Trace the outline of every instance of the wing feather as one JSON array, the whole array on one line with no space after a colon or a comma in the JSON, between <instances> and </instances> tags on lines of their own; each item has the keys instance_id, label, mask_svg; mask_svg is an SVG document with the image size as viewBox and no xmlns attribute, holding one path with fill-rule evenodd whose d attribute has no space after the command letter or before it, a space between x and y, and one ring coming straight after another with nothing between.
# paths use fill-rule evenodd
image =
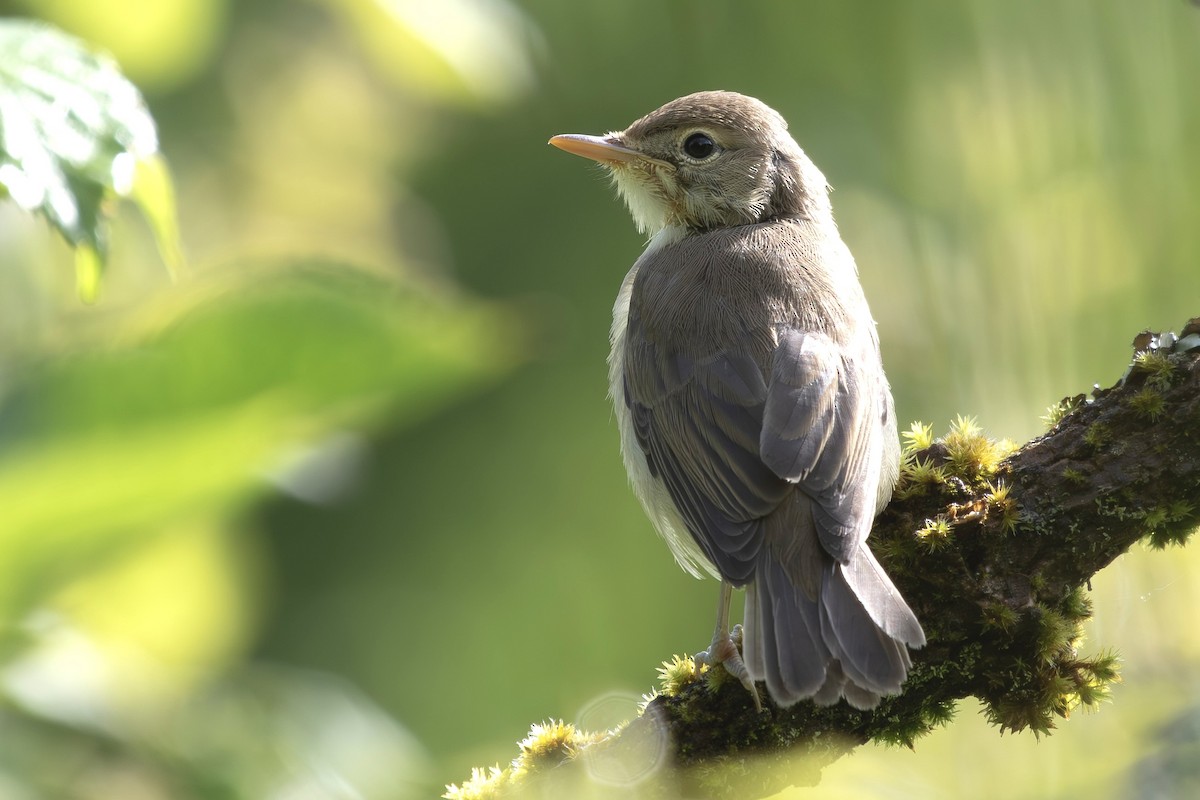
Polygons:
<instances>
[{"instance_id":1,"label":"wing feather","mask_svg":"<svg viewBox=\"0 0 1200 800\"><path fill-rule=\"evenodd\" d=\"M726 580L741 586L754 576L754 560L766 537L764 523L797 489L812 501L812 521L823 549L838 562L845 563L868 535L878 500L883 446L880 422L888 391L867 370L877 369L878 349L870 329L820 330L808 319L846 320L847 309L800 310L795 287L715 289L685 309L667 304L668 293L688 271L694 280L771 280L788 272L782 262L800 262L803 254L782 248L772 257L781 263L754 260L763 251L711 242L704 249L687 238L674 247L653 253L641 266L630 309L624 356L624 399L636 438L652 475L661 480L693 539ZM716 252L721 249L727 263L715 266ZM827 280L818 272L809 272L810 280Z\"/></svg>"},{"instance_id":2,"label":"wing feather","mask_svg":"<svg viewBox=\"0 0 1200 800\"><path fill-rule=\"evenodd\" d=\"M882 447L877 408L883 401L881 390L864 381L862 363L825 334L790 329L783 332L773 356L771 375L760 436L762 457L776 474L795 484L816 501L812 515L823 547L837 560L845 563L868 535L876 506Z\"/></svg>"}]
</instances>

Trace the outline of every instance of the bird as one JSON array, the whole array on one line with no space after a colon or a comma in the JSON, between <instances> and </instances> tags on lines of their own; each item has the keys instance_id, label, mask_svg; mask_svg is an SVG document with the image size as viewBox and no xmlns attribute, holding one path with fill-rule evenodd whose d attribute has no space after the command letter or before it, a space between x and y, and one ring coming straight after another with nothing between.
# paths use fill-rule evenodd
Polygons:
<instances>
[{"instance_id":1,"label":"bird","mask_svg":"<svg viewBox=\"0 0 1200 800\"><path fill-rule=\"evenodd\" d=\"M875 518L891 497L899 472L900 453L893 398L883 367L876 327L859 280L856 264L835 223L826 179L789 133L785 118L760 100L733 91L702 91L673 100L617 132L602 135L560 134L548 144L605 166L647 243L621 284L614 307L608 375L623 457L634 492L681 567L696 577L712 576L721 581L714 638L695 663L722 666L743 682L760 711L759 682L779 708L810 698L820 706L845 701L863 711L900 692L912 665L910 651L926 644L923 627L866 543ZM744 622L730 629L729 609L734 589L746 591Z\"/></svg>"}]
</instances>

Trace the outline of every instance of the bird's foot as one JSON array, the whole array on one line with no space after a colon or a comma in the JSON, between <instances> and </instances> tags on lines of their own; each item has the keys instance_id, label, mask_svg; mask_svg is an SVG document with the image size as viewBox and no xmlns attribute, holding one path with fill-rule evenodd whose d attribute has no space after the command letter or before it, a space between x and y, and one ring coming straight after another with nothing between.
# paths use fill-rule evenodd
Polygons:
<instances>
[{"instance_id":1,"label":"bird's foot","mask_svg":"<svg viewBox=\"0 0 1200 800\"><path fill-rule=\"evenodd\" d=\"M739 680L751 695L757 712L764 711L756 686L749 675L740 651L742 640L742 625L735 625L731 631L716 630L708 650L696 654L693 658L698 675L701 665L707 665L711 668L721 665L730 674Z\"/></svg>"}]
</instances>

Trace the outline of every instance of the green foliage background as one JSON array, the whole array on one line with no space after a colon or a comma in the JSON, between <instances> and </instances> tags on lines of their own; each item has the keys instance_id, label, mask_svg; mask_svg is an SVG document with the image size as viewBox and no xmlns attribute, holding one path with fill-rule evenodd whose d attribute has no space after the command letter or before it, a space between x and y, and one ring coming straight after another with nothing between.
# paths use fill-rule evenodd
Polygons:
<instances>
[{"instance_id":1,"label":"green foliage background","mask_svg":"<svg viewBox=\"0 0 1200 800\"><path fill-rule=\"evenodd\" d=\"M3 0L0 13L41 16L111 54L146 95L175 178L187 266L174 282L163 268L149 228L127 207L117 212L99 304L78 302L69 252L44 223L0 203L0 797L422 797L466 776L470 766L509 759L528 722L556 716L599 727L631 714L658 661L707 643L716 588L679 572L625 488L603 367L611 299L642 243L598 170L544 146L550 134L615 130L669 99L700 88L735 88L773 104L835 187L834 208L875 311L900 418L942 422L968 412L992 434L1022 440L1040 432L1039 415L1062 396L1119 378L1136 330L1177 328L1200 311L1200 10L1181 0L1016 2L638 2L297 0L165 3ZM909 751L869 749L827 771L822 796L1185 797L1200 784L1200 640L1190 610L1200 605L1200 556L1133 552L1096 579L1092 643L1122 652L1125 681L1101 714L1072 717L1053 737L997 736L966 703L957 721Z\"/></svg>"}]
</instances>

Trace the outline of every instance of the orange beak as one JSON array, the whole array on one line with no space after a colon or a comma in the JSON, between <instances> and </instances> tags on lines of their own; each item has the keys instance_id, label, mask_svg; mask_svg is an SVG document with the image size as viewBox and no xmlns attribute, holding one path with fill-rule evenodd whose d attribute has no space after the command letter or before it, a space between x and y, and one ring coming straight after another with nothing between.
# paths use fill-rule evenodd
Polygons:
<instances>
[{"instance_id":1,"label":"orange beak","mask_svg":"<svg viewBox=\"0 0 1200 800\"><path fill-rule=\"evenodd\" d=\"M567 152L604 163L627 162L638 160L643 156L637 151L615 143L611 138L580 134L563 134L552 137L547 143Z\"/></svg>"},{"instance_id":2,"label":"orange beak","mask_svg":"<svg viewBox=\"0 0 1200 800\"><path fill-rule=\"evenodd\" d=\"M567 152L597 161L610 166L622 163L640 161L666 166L670 165L657 159L651 158L637 150L629 148L615 142L612 138L580 134L563 134L552 137L547 143Z\"/></svg>"}]
</instances>

